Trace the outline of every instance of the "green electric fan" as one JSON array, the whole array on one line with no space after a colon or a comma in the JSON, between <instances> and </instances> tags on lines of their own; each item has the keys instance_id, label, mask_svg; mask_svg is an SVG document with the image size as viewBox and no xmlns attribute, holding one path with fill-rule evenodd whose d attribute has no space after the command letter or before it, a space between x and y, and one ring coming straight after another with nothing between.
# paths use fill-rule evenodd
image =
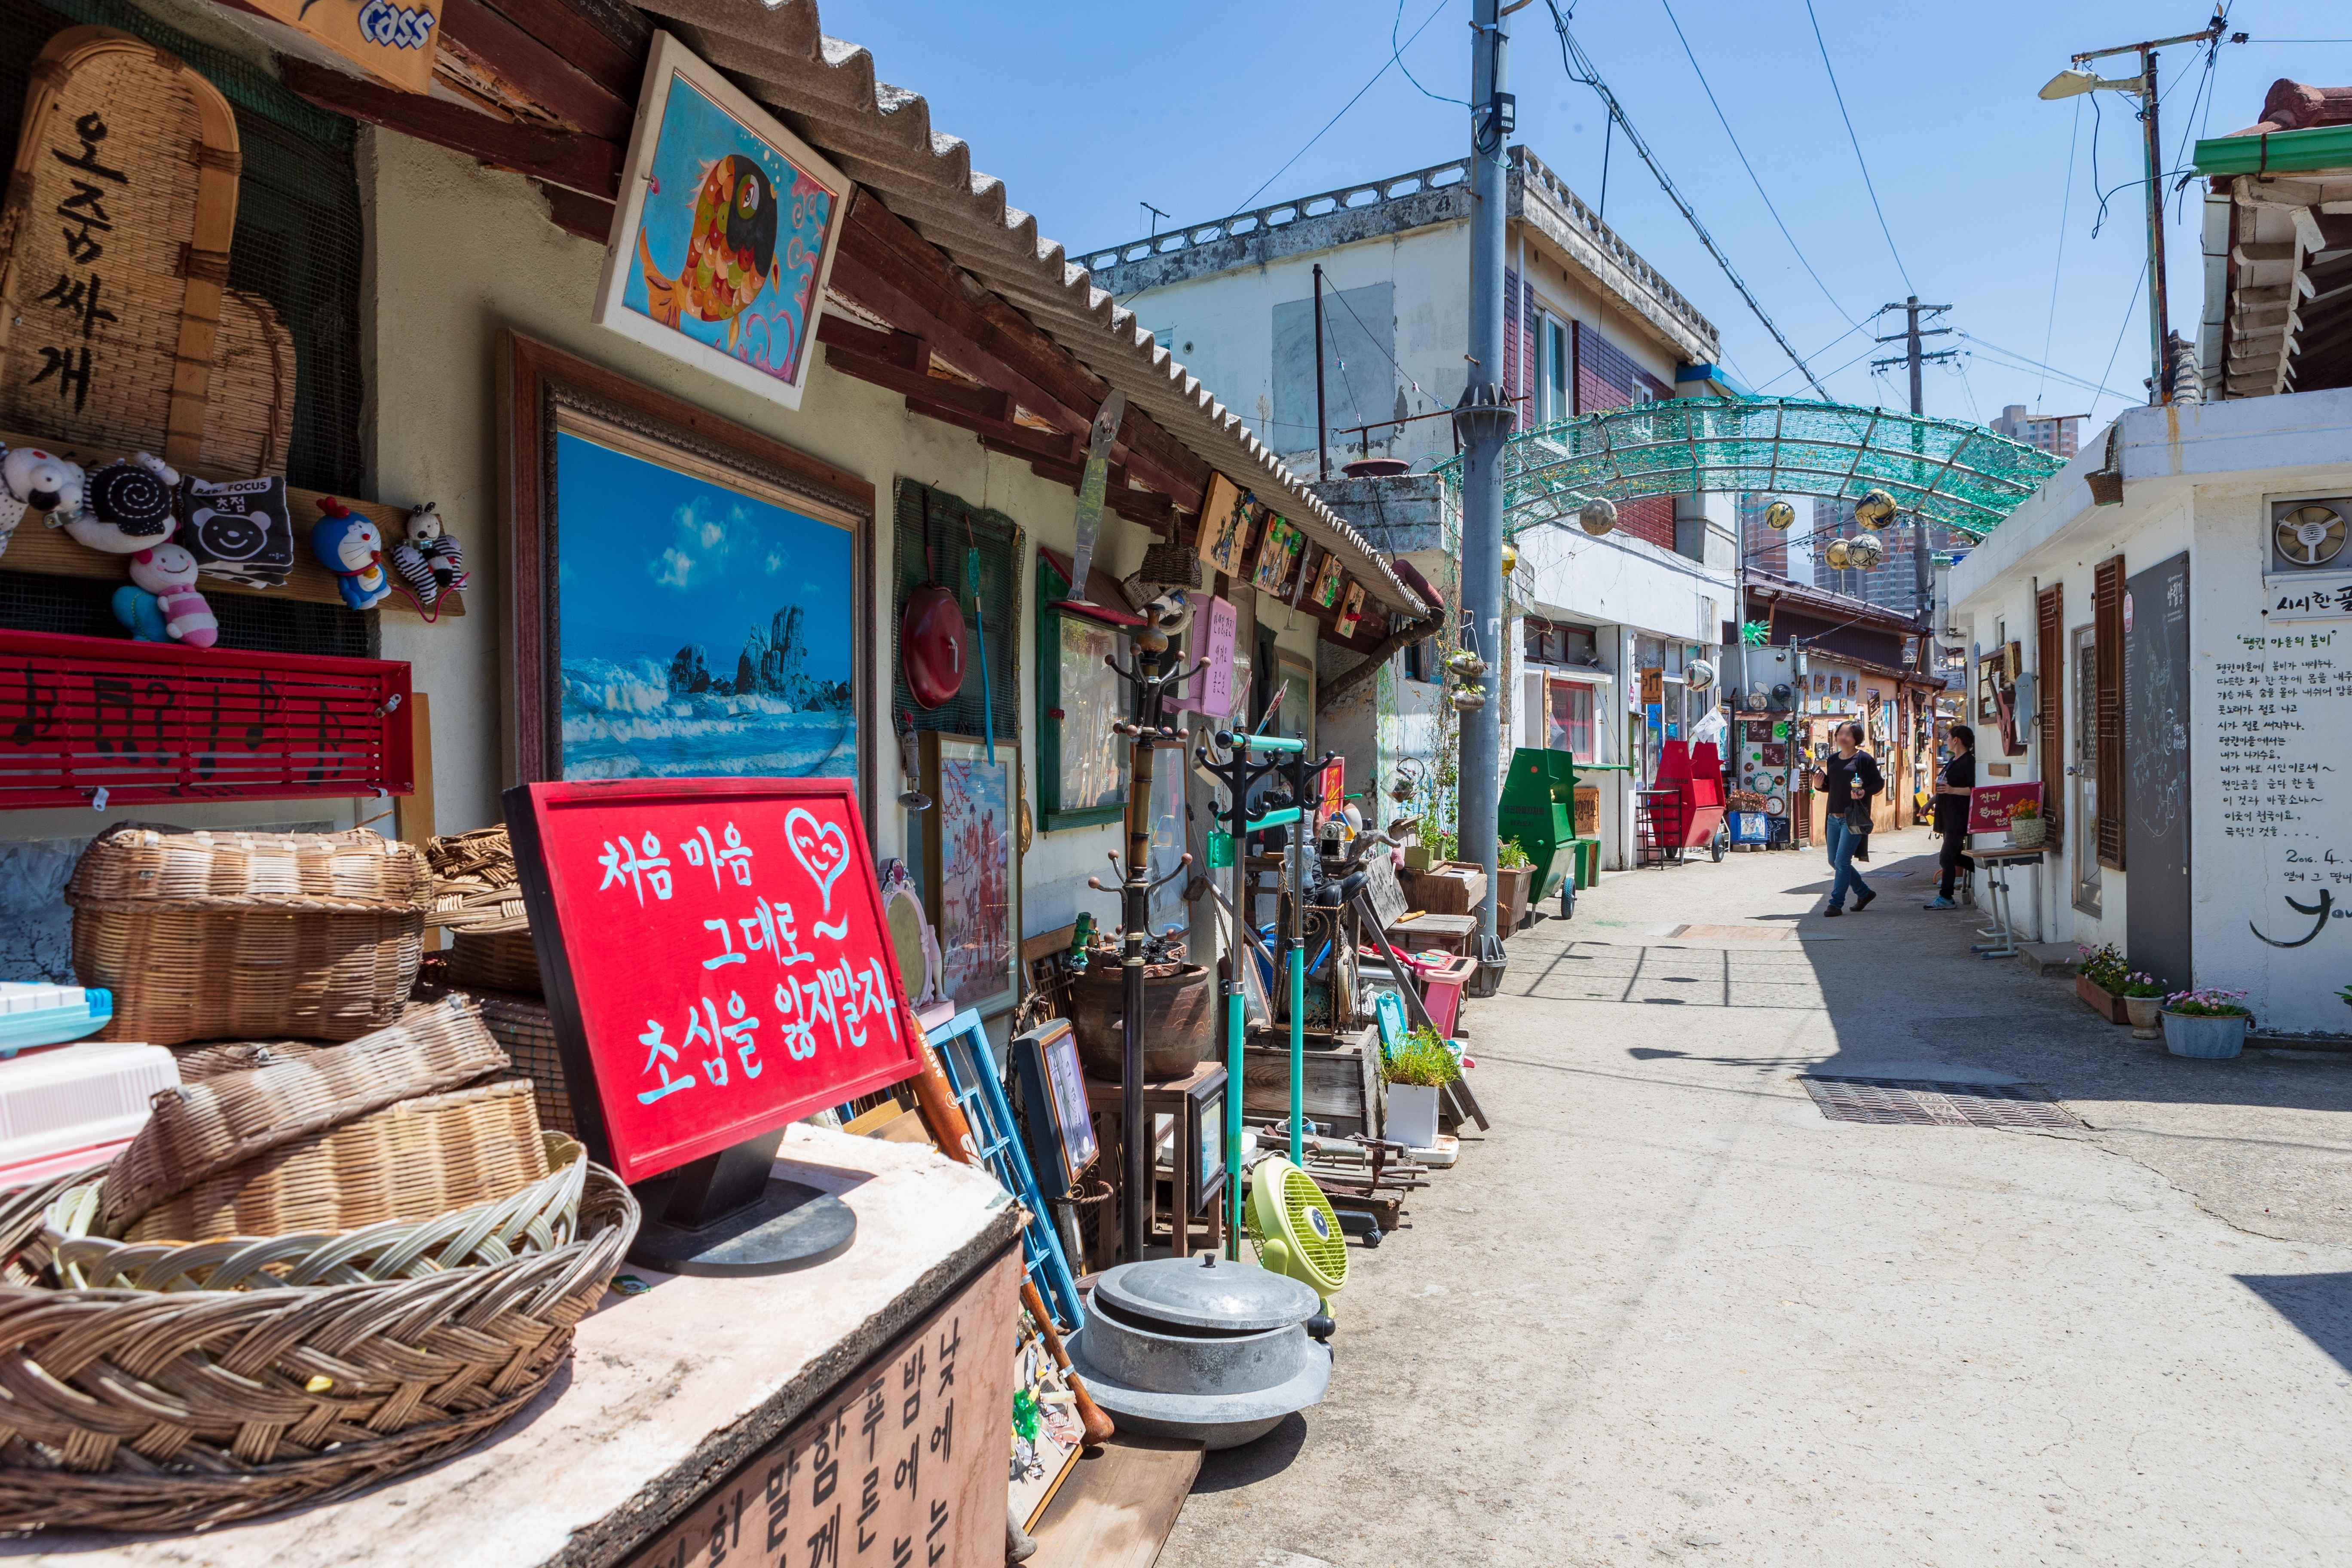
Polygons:
<instances>
[{"instance_id":1,"label":"green electric fan","mask_svg":"<svg viewBox=\"0 0 2352 1568\"><path fill-rule=\"evenodd\" d=\"M1252 1173L1246 1226L1263 1268L1307 1283L1329 1308L1328 1299L1345 1285L1349 1260L1339 1216L1323 1193L1307 1173L1289 1160L1276 1156L1263 1161Z\"/></svg>"}]
</instances>

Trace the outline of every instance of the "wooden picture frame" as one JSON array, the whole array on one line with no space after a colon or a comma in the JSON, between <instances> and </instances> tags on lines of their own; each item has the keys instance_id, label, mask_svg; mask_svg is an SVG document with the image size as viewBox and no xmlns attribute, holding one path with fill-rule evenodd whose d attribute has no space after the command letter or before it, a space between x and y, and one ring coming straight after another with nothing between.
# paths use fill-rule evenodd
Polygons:
<instances>
[{"instance_id":1,"label":"wooden picture frame","mask_svg":"<svg viewBox=\"0 0 2352 1568\"><path fill-rule=\"evenodd\" d=\"M1022 993L1019 818L1023 792L1018 746L1008 741L997 746L992 765L982 741L927 731L921 735L924 789L935 805L922 815L924 896L941 953L940 993L956 1006L991 1018L1013 1007ZM976 838L982 854L994 856L991 844L1002 844L992 879L987 861L967 862L967 838ZM1001 984L981 990L977 983L977 958L984 953ZM1002 781L992 789L984 782L992 770ZM952 793L945 773L958 772Z\"/></svg>"},{"instance_id":2,"label":"wooden picture frame","mask_svg":"<svg viewBox=\"0 0 2352 1568\"><path fill-rule=\"evenodd\" d=\"M1244 491L1221 473L1212 472L1206 488L1200 514L1197 552L1201 560L1210 568L1239 581L1251 542L1257 507L1250 492Z\"/></svg>"},{"instance_id":3,"label":"wooden picture frame","mask_svg":"<svg viewBox=\"0 0 2352 1568\"><path fill-rule=\"evenodd\" d=\"M1049 1199L1066 1197L1076 1188L1084 1173L1099 1158L1100 1149L1087 1099L1082 1064L1077 1057L1074 1029L1066 1019L1055 1018L1014 1036L1008 1048L1010 1065L1022 1094L1035 1172L1041 1189Z\"/></svg>"},{"instance_id":4,"label":"wooden picture frame","mask_svg":"<svg viewBox=\"0 0 2352 1568\"><path fill-rule=\"evenodd\" d=\"M1192 1152L1190 1188L1185 1207L1191 1215L1207 1215L1214 1199L1223 1191L1227 1177L1225 1163L1225 1118L1233 1114L1227 1076L1221 1071L1187 1092L1183 1132Z\"/></svg>"},{"instance_id":5,"label":"wooden picture frame","mask_svg":"<svg viewBox=\"0 0 2352 1568\"><path fill-rule=\"evenodd\" d=\"M585 443L710 490L741 498L764 519L778 512L845 533L845 610L850 631L845 654L849 696L840 711L855 731L847 777L854 776L870 831L877 705L871 667L874 487L857 476L593 363L508 330L499 343L499 403L502 408L500 508L503 555L501 660L509 699L505 771L509 783L562 779L565 771L564 590L561 572L565 536L558 463ZM648 572L600 561L603 572L631 572L652 593L657 579Z\"/></svg>"},{"instance_id":6,"label":"wooden picture frame","mask_svg":"<svg viewBox=\"0 0 2352 1568\"><path fill-rule=\"evenodd\" d=\"M1108 824L1123 818L1129 790L1129 746L1108 726L1126 718L1123 684L1102 658L1114 655L1126 663L1126 639L1113 626L1057 607L1070 591L1064 576L1041 554L1037 565L1036 647L1038 805L1044 832Z\"/></svg>"}]
</instances>

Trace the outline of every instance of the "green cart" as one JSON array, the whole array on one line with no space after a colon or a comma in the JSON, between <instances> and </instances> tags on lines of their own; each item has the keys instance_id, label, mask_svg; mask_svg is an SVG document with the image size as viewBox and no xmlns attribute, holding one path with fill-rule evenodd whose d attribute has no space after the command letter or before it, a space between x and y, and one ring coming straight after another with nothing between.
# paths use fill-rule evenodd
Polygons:
<instances>
[{"instance_id":1,"label":"green cart","mask_svg":"<svg viewBox=\"0 0 2352 1568\"><path fill-rule=\"evenodd\" d=\"M1499 800L1498 834L1501 838L1515 839L1534 863L1528 899L1531 904L1559 890L1563 918L1572 915L1575 892L1598 879L1598 837L1579 837L1575 832L1574 811L1580 765L1567 751L1522 747L1515 750ZM1622 764L1580 764L1585 773L1624 771Z\"/></svg>"}]
</instances>

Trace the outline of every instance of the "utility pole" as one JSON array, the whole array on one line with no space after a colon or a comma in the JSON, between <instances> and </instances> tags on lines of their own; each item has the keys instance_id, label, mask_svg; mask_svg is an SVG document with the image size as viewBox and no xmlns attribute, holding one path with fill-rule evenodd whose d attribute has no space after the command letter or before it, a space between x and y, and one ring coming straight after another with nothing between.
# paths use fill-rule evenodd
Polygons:
<instances>
[{"instance_id":1,"label":"utility pole","mask_svg":"<svg viewBox=\"0 0 2352 1568\"><path fill-rule=\"evenodd\" d=\"M1313 317L1316 366L1316 399L1318 439L1318 479L1328 480L1328 420L1325 386L1326 382L1324 325L1322 298L1323 270L1318 261L1313 268Z\"/></svg>"},{"instance_id":2,"label":"utility pole","mask_svg":"<svg viewBox=\"0 0 2352 1568\"><path fill-rule=\"evenodd\" d=\"M1956 359L1959 351L1949 349L1923 353L1922 342L1925 337L1950 334L1951 328L1921 329L1923 315L1931 318L1950 310L1950 305L1922 305L1915 294L1902 303L1883 306L1882 314L1902 310L1906 315L1905 332L1875 339L1880 343L1901 342L1906 345L1903 355L1874 361L1874 369L1903 364L1907 366L1910 411L1915 417L1924 417L1923 370L1926 363ZM1924 514L1913 512L1915 613L1924 627L1931 614L1932 582L1927 521ZM1919 442L1915 429L1915 447Z\"/></svg>"},{"instance_id":3,"label":"utility pole","mask_svg":"<svg viewBox=\"0 0 2352 1568\"><path fill-rule=\"evenodd\" d=\"M1486 695L1484 703L1460 714L1457 840L1462 856L1485 868L1488 895L1478 910L1481 967L1500 963L1502 949L1496 933L1496 903L1501 702L1497 688L1503 665L1502 629L1503 459L1517 407L1501 384L1506 222L1507 200L1507 142L1515 124L1515 100L1505 90L1507 43L1499 0L1472 0L1470 327L1465 388L1454 418L1464 453L1460 611L1466 621L1464 641L1487 666L1485 673L1469 681Z\"/></svg>"}]
</instances>

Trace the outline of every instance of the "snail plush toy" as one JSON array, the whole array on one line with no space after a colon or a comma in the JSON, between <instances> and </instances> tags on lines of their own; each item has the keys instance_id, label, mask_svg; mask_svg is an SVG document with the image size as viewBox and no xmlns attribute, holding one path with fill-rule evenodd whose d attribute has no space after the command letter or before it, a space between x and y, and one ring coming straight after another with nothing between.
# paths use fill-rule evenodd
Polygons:
<instances>
[{"instance_id":1,"label":"snail plush toy","mask_svg":"<svg viewBox=\"0 0 2352 1568\"><path fill-rule=\"evenodd\" d=\"M383 537L377 526L366 517L352 512L334 498L323 497L318 503L323 516L310 528L310 542L315 557L337 576L343 602L351 609L362 611L375 607L391 591L391 583L383 564Z\"/></svg>"},{"instance_id":2,"label":"snail plush toy","mask_svg":"<svg viewBox=\"0 0 2352 1568\"><path fill-rule=\"evenodd\" d=\"M131 554L167 542L177 526L173 498L181 479L175 468L144 452L107 464L87 477L80 510L62 523L68 534L83 546L107 553Z\"/></svg>"},{"instance_id":3,"label":"snail plush toy","mask_svg":"<svg viewBox=\"0 0 2352 1568\"><path fill-rule=\"evenodd\" d=\"M435 502L427 501L410 510L406 523L406 539L393 551L393 565L404 589L422 609L432 610L445 593L462 591L469 582L459 541L449 534Z\"/></svg>"},{"instance_id":4,"label":"snail plush toy","mask_svg":"<svg viewBox=\"0 0 2352 1568\"><path fill-rule=\"evenodd\" d=\"M0 448L0 551L5 549L9 539L27 510L74 515L80 510L86 475L79 465L35 447Z\"/></svg>"},{"instance_id":5,"label":"snail plush toy","mask_svg":"<svg viewBox=\"0 0 2352 1568\"><path fill-rule=\"evenodd\" d=\"M199 564L193 554L180 545L166 543L131 554L129 563L130 584L115 590L112 605L114 614L138 641L176 641L194 648L210 648L218 641L217 623L205 598L194 587Z\"/></svg>"}]
</instances>

